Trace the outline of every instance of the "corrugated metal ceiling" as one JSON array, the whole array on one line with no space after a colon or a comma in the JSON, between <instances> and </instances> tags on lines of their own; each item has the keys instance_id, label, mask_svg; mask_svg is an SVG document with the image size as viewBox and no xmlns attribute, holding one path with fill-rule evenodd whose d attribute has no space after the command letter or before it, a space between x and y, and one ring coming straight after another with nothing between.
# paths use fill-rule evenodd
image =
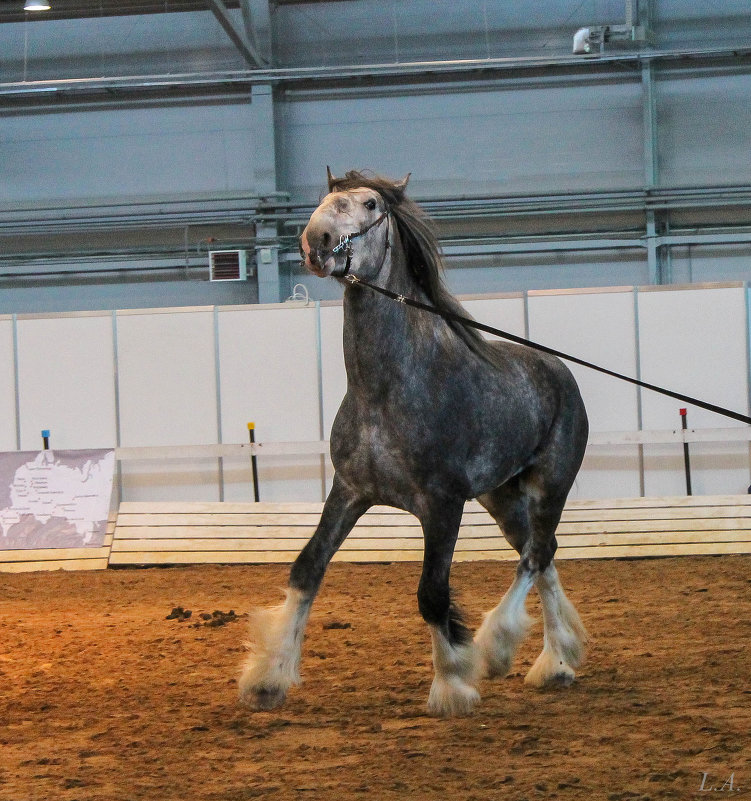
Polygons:
<instances>
[{"instance_id":1,"label":"corrugated metal ceiling","mask_svg":"<svg viewBox=\"0 0 751 801\"><path fill-rule=\"evenodd\" d=\"M196 11L208 10L208 3L204 0L50 0L51 10L43 12L23 12L24 0L0 0L0 22L18 22L27 19L31 20L85 18L105 16L111 16ZM322 0L275 0L275 5L293 4L303 2L318 2ZM225 5L229 8L236 8L240 5L239 0L225 0Z\"/></svg>"}]
</instances>

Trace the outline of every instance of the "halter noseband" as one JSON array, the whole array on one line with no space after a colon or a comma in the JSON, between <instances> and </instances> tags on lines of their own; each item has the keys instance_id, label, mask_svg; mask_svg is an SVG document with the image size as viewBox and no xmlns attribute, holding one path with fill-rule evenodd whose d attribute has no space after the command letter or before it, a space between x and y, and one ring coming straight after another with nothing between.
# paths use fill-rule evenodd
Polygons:
<instances>
[{"instance_id":1,"label":"halter noseband","mask_svg":"<svg viewBox=\"0 0 751 801\"><path fill-rule=\"evenodd\" d=\"M353 253L352 244L352 240L356 239L363 236L386 220L390 217L390 209L388 207L381 215L368 225L356 232L340 235L340 239L339 244L332 249L332 254L337 255L344 251L347 257L343 272L339 275L333 277L345 277L349 273ZM389 247L388 234L387 236L383 259L384 262L386 253Z\"/></svg>"}]
</instances>

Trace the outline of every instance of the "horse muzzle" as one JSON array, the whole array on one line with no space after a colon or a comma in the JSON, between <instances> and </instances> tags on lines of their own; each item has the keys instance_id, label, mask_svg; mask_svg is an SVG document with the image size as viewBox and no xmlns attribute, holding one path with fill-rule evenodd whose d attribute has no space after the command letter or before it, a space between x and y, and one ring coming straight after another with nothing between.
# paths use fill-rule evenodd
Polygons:
<instances>
[{"instance_id":1,"label":"horse muzzle","mask_svg":"<svg viewBox=\"0 0 751 801\"><path fill-rule=\"evenodd\" d=\"M318 277L340 277L345 274L345 268L344 264L338 265L335 255L330 252L323 252L312 250L304 254L303 264L308 271Z\"/></svg>"},{"instance_id":2,"label":"horse muzzle","mask_svg":"<svg viewBox=\"0 0 751 801\"><path fill-rule=\"evenodd\" d=\"M300 253L303 259L303 265L309 272L319 277L323 277L343 275L345 271L344 267L341 268L341 273L337 268L337 259L335 253L323 246L316 247L311 245L306 236L306 232L303 232L300 241Z\"/></svg>"},{"instance_id":3,"label":"horse muzzle","mask_svg":"<svg viewBox=\"0 0 751 801\"><path fill-rule=\"evenodd\" d=\"M301 254L303 258L303 265L309 272L318 277L343 277L348 271L348 259L345 253L341 256L323 248L306 250L303 244L301 246Z\"/></svg>"}]
</instances>

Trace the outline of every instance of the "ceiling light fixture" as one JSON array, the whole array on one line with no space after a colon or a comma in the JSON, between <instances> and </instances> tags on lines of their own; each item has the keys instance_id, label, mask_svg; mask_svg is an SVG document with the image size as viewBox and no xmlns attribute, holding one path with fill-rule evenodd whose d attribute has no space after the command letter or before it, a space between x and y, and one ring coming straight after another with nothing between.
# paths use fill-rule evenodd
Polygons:
<instances>
[{"instance_id":1,"label":"ceiling light fixture","mask_svg":"<svg viewBox=\"0 0 751 801\"><path fill-rule=\"evenodd\" d=\"M39 11L50 10L51 7L49 3L45 2L42 0L26 0L24 7L24 11Z\"/></svg>"}]
</instances>

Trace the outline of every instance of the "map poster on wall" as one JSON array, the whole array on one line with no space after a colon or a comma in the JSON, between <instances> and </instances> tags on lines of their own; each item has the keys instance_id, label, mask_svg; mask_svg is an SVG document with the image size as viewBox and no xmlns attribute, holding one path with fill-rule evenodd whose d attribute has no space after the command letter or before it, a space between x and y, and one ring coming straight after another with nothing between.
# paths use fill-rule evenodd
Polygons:
<instances>
[{"instance_id":1,"label":"map poster on wall","mask_svg":"<svg viewBox=\"0 0 751 801\"><path fill-rule=\"evenodd\" d=\"M103 545L110 506L115 463L114 450L47 450L39 452L14 452L0 453L0 550L58 548L95 547Z\"/></svg>"}]
</instances>

